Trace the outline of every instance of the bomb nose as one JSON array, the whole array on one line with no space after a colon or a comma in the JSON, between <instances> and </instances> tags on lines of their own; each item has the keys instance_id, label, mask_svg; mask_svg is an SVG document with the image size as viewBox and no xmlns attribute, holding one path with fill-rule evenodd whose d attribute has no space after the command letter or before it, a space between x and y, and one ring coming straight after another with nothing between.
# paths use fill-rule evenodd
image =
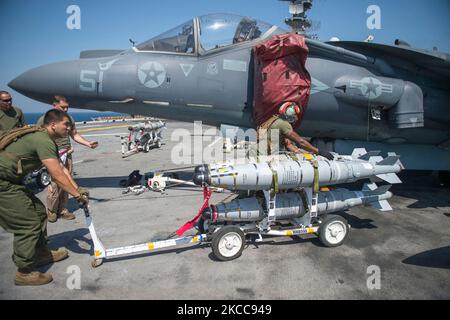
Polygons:
<instances>
[{"instance_id":1,"label":"bomb nose","mask_svg":"<svg viewBox=\"0 0 450 320\"><path fill-rule=\"evenodd\" d=\"M210 173L208 167L205 165L200 165L195 168L193 178L193 182L197 185L201 186L205 184L210 184Z\"/></svg>"}]
</instances>

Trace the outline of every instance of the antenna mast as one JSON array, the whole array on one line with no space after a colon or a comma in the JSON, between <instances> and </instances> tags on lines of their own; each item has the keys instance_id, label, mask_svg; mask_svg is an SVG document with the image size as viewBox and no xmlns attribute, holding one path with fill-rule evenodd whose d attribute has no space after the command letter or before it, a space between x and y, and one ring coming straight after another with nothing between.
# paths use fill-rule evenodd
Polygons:
<instances>
[{"instance_id":1,"label":"antenna mast","mask_svg":"<svg viewBox=\"0 0 450 320\"><path fill-rule=\"evenodd\" d=\"M279 0L282 1L290 1L289 8L289 13L293 16L290 18L286 18L285 23L290 26L293 32L312 38L317 38L317 35L312 35L308 34L308 30L310 30L313 24L311 20L308 19L306 12L312 8L312 4L313 0Z\"/></svg>"}]
</instances>

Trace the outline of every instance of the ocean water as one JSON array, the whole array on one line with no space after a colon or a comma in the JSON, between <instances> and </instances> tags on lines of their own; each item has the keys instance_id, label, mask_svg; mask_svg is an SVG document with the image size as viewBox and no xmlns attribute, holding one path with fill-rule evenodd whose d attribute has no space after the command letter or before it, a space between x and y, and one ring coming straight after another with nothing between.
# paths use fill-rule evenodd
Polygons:
<instances>
[{"instance_id":1,"label":"ocean water","mask_svg":"<svg viewBox=\"0 0 450 320\"><path fill-rule=\"evenodd\" d=\"M115 116L122 116L126 114L107 112L69 112L70 115L74 118L75 122L90 121L94 118L98 117ZM25 119L28 124L35 124L38 120L44 113L24 113Z\"/></svg>"}]
</instances>

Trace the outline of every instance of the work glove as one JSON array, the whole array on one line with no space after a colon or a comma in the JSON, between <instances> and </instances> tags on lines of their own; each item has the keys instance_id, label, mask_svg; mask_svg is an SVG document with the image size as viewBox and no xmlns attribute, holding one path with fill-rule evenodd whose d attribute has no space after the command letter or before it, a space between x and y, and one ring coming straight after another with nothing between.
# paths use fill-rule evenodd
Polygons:
<instances>
[{"instance_id":1,"label":"work glove","mask_svg":"<svg viewBox=\"0 0 450 320\"><path fill-rule=\"evenodd\" d=\"M326 151L319 150L318 152L318 156L319 155L326 158L327 159L331 161L334 160L334 157L330 152Z\"/></svg>"},{"instance_id":2,"label":"work glove","mask_svg":"<svg viewBox=\"0 0 450 320\"><path fill-rule=\"evenodd\" d=\"M85 195L83 196L89 197L90 195L89 191L86 189L82 187L78 187L77 191L81 194L79 195Z\"/></svg>"},{"instance_id":3,"label":"work glove","mask_svg":"<svg viewBox=\"0 0 450 320\"><path fill-rule=\"evenodd\" d=\"M89 203L89 199L88 197L84 195L81 195L75 198L79 204L81 208L82 207L87 207Z\"/></svg>"}]
</instances>

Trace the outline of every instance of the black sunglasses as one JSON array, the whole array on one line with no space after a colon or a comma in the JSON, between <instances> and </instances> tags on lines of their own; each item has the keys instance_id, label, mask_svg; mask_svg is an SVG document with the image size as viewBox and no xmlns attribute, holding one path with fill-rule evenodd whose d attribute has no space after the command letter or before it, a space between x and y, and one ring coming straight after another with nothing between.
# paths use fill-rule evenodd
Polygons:
<instances>
[{"instance_id":1,"label":"black sunglasses","mask_svg":"<svg viewBox=\"0 0 450 320\"><path fill-rule=\"evenodd\" d=\"M0 101L7 102L11 102L12 100L13 99L3 100L3 99Z\"/></svg>"}]
</instances>

